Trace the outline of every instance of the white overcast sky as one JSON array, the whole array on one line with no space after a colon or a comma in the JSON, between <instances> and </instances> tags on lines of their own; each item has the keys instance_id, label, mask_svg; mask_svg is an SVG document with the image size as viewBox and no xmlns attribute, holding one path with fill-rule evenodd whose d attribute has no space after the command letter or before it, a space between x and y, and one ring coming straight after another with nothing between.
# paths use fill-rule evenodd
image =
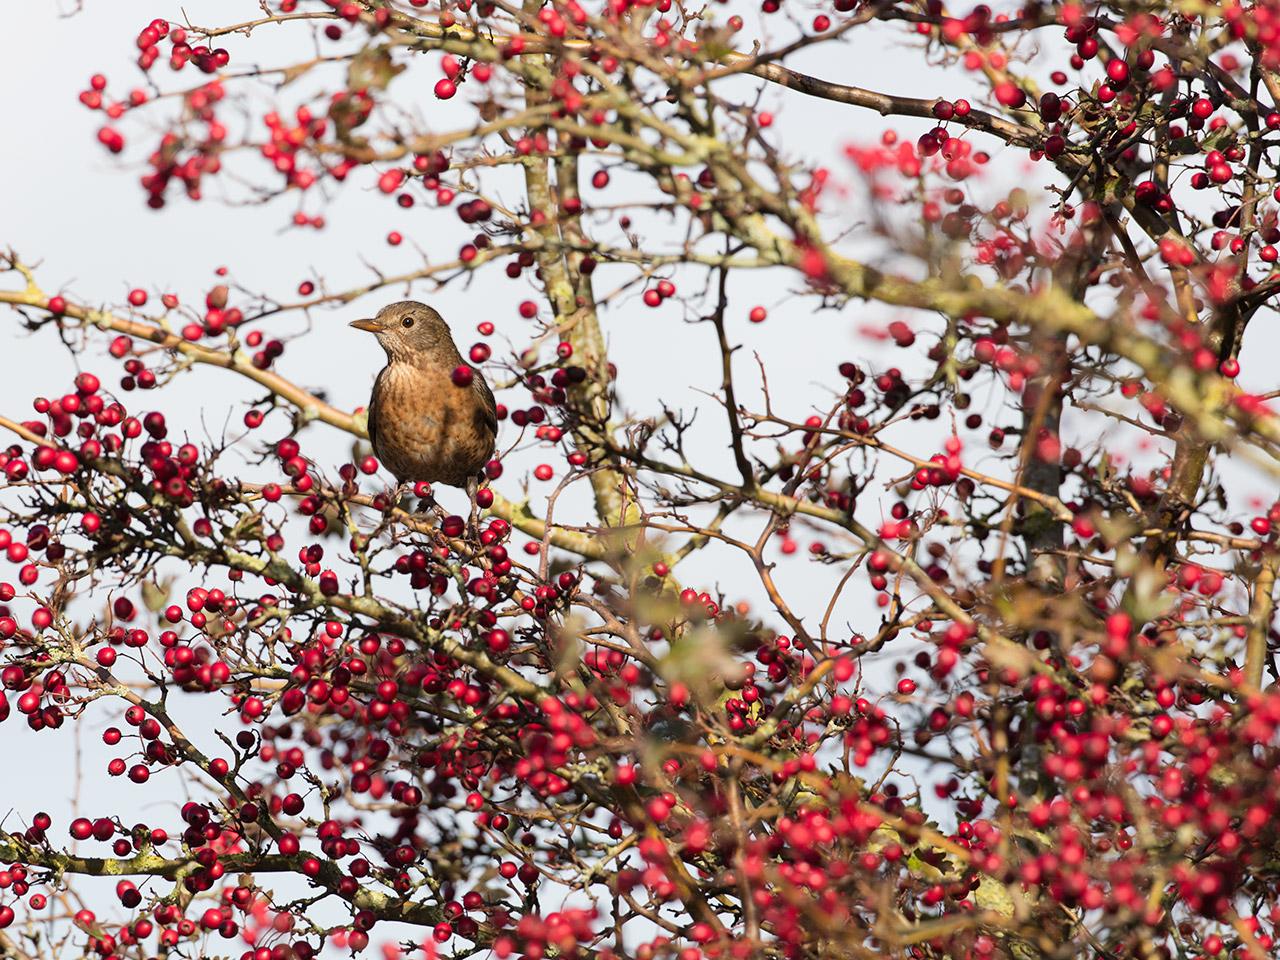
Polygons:
<instances>
[{"instance_id":1,"label":"white overcast sky","mask_svg":"<svg viewBox=\"0 0 1280 960\"><path fill-rule=\"evenodd\" d=\"M322 274L334 289L367 279L366 259L393 273L415 266L418 247L438 261L454 257L460 237L453 214L398 210L374 190L371 172L359 171L326 213L325 231L288 229L292 198L263 205L225 205L215 184L196 205L171 190L167 209L150 211L138 182L148 142L156 141L159 113L119 125L131 141L122 159L109 156L94 140L100 118L76 102L91 73L106 73L114 93L139 83L133 37L155 15L207 24L251 19L259 10L253 0L88 0L74 17L67 0L9 4L0 38L3 146L0 150L0 242L38 266L41 285L91 303L120 302L130 287L176 291L185 302L199 302L223 265L237 283L287 299L302 278ZM774 274L749 280L736 289L730 335L747 347L736 357L747 406L759 407L753 350L765 361L779 412L801 420L838 385L833 370L840 360L864 358L871 348L857 329L893 318L884 308L852 303L841 314L812 312L812 299L788 299L789 278ZM686 324L677 310L649 310L635 297L612 308L604 318L624 405L633 412L657 414L657 400L700 416L708 443L706 464L719 468L729 462L713 445L723 442L721 410L705 398L720 379L710 328ZM403 294L393 289L342 310L315 315L315 330L287 353L279 369L349 409L363 402L383 356L371 339L347 329L346 323ZM915 97L971 93L959 73L923 69L896 29L854 32L850 43L806 52L788 63L828 79ZM792 155L821 158L839 185L857 181L840 153L847 143L868 144L889 126L914 138L928 123L885 119L873 113L771 89L766 96L778 117L779 140ZM32 396L66 391L71 367L48 330L32 337L19 332L15 313L0 311L0 412L19 419L28 417ZM40 804L66 824L78 736L89 752L101 728L69 723L59 734L31 737L16 716L0 729L0 751L39 767L49 794ZM531 292L493 265L469 289L451 288L431 300L451 323L464 350L478 321L489 320L517 344L525 332L514 306ZM228 418L237 423L252 392L220 372L201 371L177 389L180 409L169 416L197 435L202 428L216 434ZM311 54L304 30L264 30L250 42L227 40L236 62L281 65ZM799 561L782 565L778 578L799 609L822 609L829 591L830 572ZM156 805L176 799L106 778L97 759L85 771L84 789L96 805L126 809L144 794ZM747 565L720 555L692 568L686 579L720 584L731 597L759 595ZM873 631L879 619L864 588L851 588L834 619L856 630ZM875 524L891 495L873 485L860 508L861 519ZM0 789L0 819L14 806L5 828L38 807ZM81 361L114 386L119 368L99 355ZM1273 372L1245 358L1243 383L1262 387ZM350 448L344 437L313 440L338 462ZM770 307L769 322L749 327L744 315L757 301ZM1241 494L1270 494L1268 485L1241 471ZM751 35L759 35L758 3L741 5ZM514 470L497 486L512 498L520 496ZM392 228L407 237L404 246L392 251L383 239ZM425 86L416 97L422 111L438 110ZM913 432L914 450L928 454L927 433ZM1010 162L1004 176L1024 177L1022 164ZM848 202L849 222L857 222L856 192ZM174 82L163 63L155 71L170 87ZM992 150L997 144L975 135L974 142ZM1260 350L1276 347L1273 333Z\"/></svg>"}]
</instances>

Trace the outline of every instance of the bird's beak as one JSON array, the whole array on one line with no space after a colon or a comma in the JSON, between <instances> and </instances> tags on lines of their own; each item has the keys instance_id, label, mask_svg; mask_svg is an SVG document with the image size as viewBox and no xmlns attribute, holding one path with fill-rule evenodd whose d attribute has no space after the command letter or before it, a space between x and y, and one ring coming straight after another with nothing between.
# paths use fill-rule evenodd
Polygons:
<instances>
[{"instance_id":1,"label":"bird's beak","mask_svg":"<svg viewBox=\"0 0 1280 960\"><path fill-rule=\"evenodd\" d=\"M376 333L381 331L382 327L376 319L359 319L351 322L349 326L361 330Z\"/></svg>"}]
</instances>

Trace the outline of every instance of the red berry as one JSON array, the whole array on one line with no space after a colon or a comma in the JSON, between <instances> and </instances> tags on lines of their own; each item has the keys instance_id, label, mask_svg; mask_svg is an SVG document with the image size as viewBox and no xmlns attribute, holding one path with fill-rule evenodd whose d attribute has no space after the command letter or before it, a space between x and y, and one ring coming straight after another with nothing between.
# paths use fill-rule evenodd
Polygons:
<instances>
[{"instance_id":1,"label":"red berry","mask_svg":"<svg viewBox=\"0 0 1280 960\"><path fill-rule=\"evenodd\" d=\"M378 185L380 191L386 194L393 193L400 187L404 180L404 172L399 169L392 169L386 171L379 176Z\"/></svg>"}]
</instances>

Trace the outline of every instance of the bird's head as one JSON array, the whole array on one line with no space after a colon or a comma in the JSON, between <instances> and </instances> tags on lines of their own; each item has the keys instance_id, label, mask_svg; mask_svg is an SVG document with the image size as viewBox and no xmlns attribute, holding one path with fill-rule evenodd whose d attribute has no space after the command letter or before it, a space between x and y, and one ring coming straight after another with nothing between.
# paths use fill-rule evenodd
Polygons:
<instances>
[{"instance_id":1,"label":"bird's head","mask_svg":"<svg viewBox=\"0 0 1280 960\"><path fill-rule=\"evenodd\" d=\"M430 354L444 347L455 349L449 328L438 312L431 307L417 301L401 301L384 306L373 318L353 321L350 326L373 333L391 360L407 360L424 353Z\"/></svg>"}]
</instances>

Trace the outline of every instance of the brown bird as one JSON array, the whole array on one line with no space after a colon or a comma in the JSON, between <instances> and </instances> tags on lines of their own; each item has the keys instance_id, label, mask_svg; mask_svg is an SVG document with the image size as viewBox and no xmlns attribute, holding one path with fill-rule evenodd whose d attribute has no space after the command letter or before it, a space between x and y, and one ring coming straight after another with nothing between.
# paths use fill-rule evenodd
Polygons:
<instances>
[{"instance_id":1,"label":"brown bird","mask_svg":"<svg viewBox=\"0 0 1280 960\"><path fill-rule=\"evenodd\" d=\"M375 454L401 483L422 481L466 488L474 501L480 472L493 454L497 430L495 398L480 372L464 362L442 317L435 309L415 301L401 301L382 308L374 318L355 320L350 326L374 333L389 359L376 378L367 412L368 432Z\"/></svg>"}]
</instances>

